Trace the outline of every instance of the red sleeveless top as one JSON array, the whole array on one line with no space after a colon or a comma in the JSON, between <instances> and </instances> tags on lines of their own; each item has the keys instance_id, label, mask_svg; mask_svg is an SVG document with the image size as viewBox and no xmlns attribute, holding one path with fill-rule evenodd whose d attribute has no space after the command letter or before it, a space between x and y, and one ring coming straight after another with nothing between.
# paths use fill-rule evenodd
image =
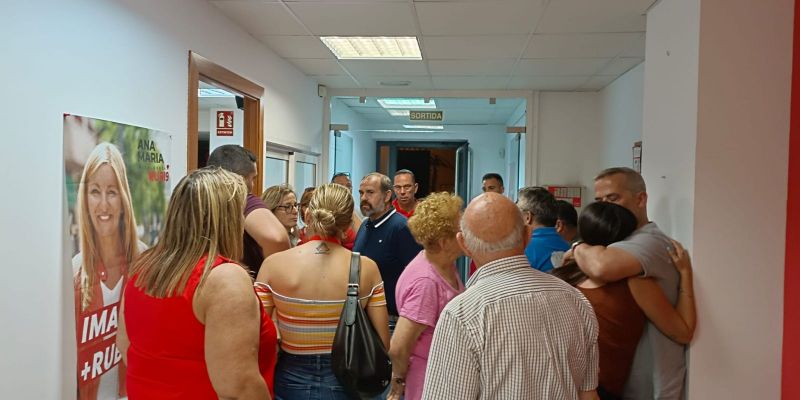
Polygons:
<instances>
[{"instance_id":1,"label":"red sleeveless top","mask_svg":"<svg viewBox=\"0 0 800 400\"><path fill-rule=\"evenodd\" d=\"M182 295L163 298L153 298L134 285L136 276L129 280L124 292L124 315L127 334L130 344L127 354L127 393L130 399L218 399L208 375L204 349L204 325L197 320L192 309L192 300L201 277L206 257L202 257L198 262L191 274ZM273 393L273 378L277 349L277 333L272 321L259 306L261 317L259 359L259 369L271 393ZM212 264L212 268L224 263L236 263L222 257L217 257Z\"/></svg>"}]
</instances>

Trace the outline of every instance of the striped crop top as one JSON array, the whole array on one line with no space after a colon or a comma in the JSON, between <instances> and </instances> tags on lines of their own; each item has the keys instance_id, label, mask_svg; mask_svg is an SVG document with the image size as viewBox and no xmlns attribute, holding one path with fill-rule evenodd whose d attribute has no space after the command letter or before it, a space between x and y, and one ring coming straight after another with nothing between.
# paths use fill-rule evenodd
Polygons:
<instances>
[{"instance_id":1,"label":"striped crop top","mask_svg":"<svg viewBox=\"0 0 800 400\"><path fill-rule=\"evenodd\" d=\"M264 308L276 307L277 312L278 328L282 337L281 348L288 353L302 355L330 354L335 334L344 304L344 300L314 300L300 299L284 296L274 291L267 283L255 282L255 288ZM386 301L383 281L373 287L369 295L359 298L362 302L366 300L367 307L386 306Z\"/></svg>"}]
</instances>

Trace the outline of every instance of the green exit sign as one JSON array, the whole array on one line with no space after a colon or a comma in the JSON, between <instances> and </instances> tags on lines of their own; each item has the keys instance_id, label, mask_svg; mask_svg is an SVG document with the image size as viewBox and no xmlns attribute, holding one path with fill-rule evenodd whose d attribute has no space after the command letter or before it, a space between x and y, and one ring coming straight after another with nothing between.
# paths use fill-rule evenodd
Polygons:
<instances>
[{"instance_id":1,"label":"green exit sign","mask_svg":"<svg viewBox=\"0 0 800 400\"><path fill-rule=\"evenodd\" d=\"M415 121L443 121L443 111L413 111L412 109L409 113L410 120Z\"/></svg>"}]
</instances>

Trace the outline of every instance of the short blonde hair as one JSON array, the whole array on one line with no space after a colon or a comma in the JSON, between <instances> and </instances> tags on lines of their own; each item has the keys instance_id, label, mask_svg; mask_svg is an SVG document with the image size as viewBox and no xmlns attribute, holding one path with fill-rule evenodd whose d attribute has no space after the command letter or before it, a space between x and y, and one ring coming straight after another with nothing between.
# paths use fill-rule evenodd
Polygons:
<instances>
[{"instance_id":1,"label":"short blonde hair","mask_svg":"<svg viewBox=\"0 0 800 400\"><path fill-rule=\"evenodd\" d=\"M344 186L337 184L326 184L320 186L314 190L309 206L309 220L307 223L310 230L317 235L340 238L344 236L344 234L351 225L354 206L354 202L349 189Z\"/></svg>"},{"instance_id":2,"label":"short blonde hair","mask_svg":"<svg viewBox=\"0 0 800 400\"><path fill-rule=\"evenodd\" d=\"M274 212L281 203L283 197L289 194L294 192L291 186L287 184L282 184L269 187L262 193L261 197L264 202L266 206L270 211Z\"/></svg>"},{"instance_id":3,"label":"short blonde hair","mask_svg":"<svg viewBox=\"0 0 800 400\"><path fill-rule=\"evenodd\" d=\"M463 201L459 196L446 192L440 192L438 193L433 193L423 199L416 207L414 211L414 215L408 220L408 226L416 241L425 248L438 246L438 240L454 237L459 230L458 218L461 212Z\"/></svg>"}]
</instances>

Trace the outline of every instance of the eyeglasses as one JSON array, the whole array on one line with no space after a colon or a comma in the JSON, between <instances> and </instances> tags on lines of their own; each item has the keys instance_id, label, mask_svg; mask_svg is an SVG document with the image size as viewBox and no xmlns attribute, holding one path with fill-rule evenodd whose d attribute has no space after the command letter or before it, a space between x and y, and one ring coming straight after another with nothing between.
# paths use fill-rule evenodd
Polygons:
<instances>
[{"instance_id":1,"label":"eyeglasses","mask_svg":"<svg viewBox=\"0 0 800 400\"><path fill-rule=\"evenodd\" d=\"M276 206L276 209L281 209L285 212L290 212L290 210L297 210L299 206L299 204L297 203L292 203L294 204L289 204Z\"/></svg>"}]
</instances>

